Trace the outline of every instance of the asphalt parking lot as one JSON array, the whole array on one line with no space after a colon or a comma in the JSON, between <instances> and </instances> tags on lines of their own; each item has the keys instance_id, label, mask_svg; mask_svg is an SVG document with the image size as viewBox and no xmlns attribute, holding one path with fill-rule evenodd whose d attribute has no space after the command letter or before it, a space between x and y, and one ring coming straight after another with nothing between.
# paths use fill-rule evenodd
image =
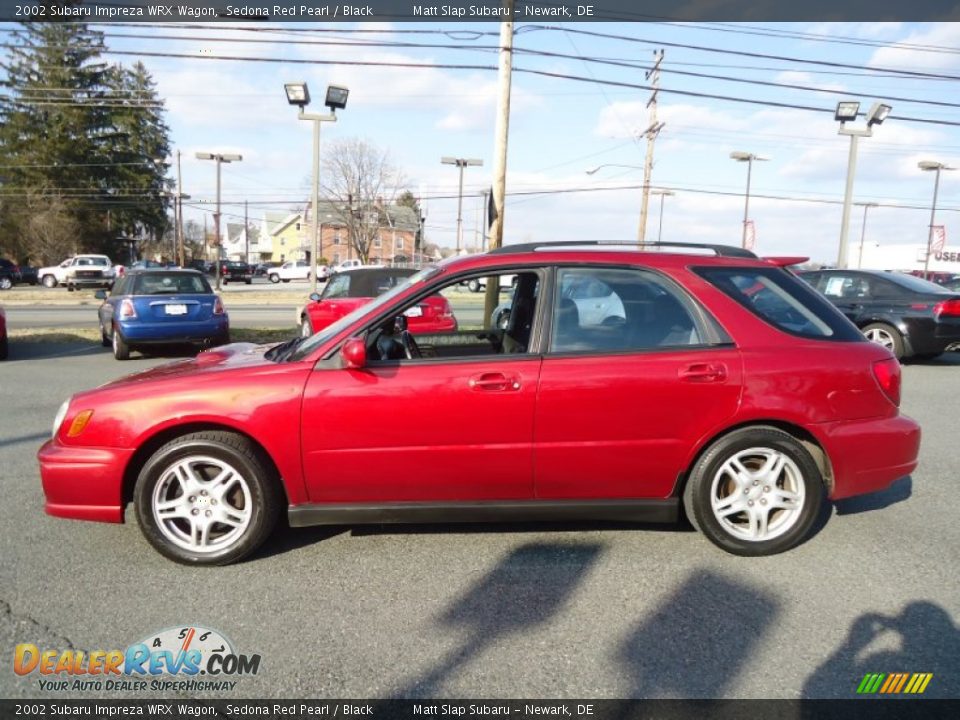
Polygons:
<instances>
[{"instance_id":1,"label":"asphalt parking lot","mask_svg":"<svg viewBox=\"0 0 960 720\"><path fill-rule=\"evenodd\" d=\"M726 555L685 526L539 525L281 529L253 559L227 568L191 569L164 560L143 541L136 524L106 525L46 517L35 452L48 435L57 406L71 393L164 361L155 357L118 363L99 345L33 345L14 346L10 361L0 364L0 467L4 468L0 528L0 648L11 659L16 643L32 642L43 648L120 649L163 628L198 625L222 631L240 652L261 654L262 669L223 697L459 697L463 698L604 697L851 698L866 672L932 672L926 697L960 697L960 595L957 591L960 533L955 421L960 382L960 353L904 368L903 411L920 421L924 434L920 468L884 493L842 502L813 539L785 555L754 560ZM32 678L19 678L7 667L0 672L0 697L49 697Z\"/></svg>"}]
</instances>

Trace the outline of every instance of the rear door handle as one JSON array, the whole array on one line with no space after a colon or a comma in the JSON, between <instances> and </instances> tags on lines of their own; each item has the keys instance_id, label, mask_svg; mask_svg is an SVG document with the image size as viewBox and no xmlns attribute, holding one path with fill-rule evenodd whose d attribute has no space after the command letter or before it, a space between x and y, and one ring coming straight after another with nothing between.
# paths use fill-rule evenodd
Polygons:
<instances>
[{"instance_id":1,"label":"rear door handle","mask_svg":"<svg viewBox=\"0 0 960 720\"><path fill-rule=\"evenodd\" d=\"M690 382L722 382L726 380L727 376L727 372L726 367L722 364L697 363L688 366L679 370L678 375L680 379Z\"/></svg>"},{"instance_id":2,"label":"rear door handle","mask_svg":"<svg viewBox=\"0 0 960 720\"><path fill-rule=\"evenodd\" d=\"M498 372L492 372L490 373L484 373L471 377L468 382L470 388L475 390L490 391L515 391L521 389L521 384L516 378L512 378Z\"/></svg>"}]
</instances>

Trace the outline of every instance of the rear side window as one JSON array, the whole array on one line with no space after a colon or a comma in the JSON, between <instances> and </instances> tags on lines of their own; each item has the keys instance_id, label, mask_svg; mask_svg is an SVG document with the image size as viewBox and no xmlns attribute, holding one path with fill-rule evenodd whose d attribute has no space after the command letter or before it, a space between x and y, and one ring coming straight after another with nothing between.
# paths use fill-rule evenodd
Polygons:
<instances>
[{"instance_id":1,"label":"rear side window","mask_svg":"<svg viewBox=\"0 0 960 720\"><path fill-rule=\"evenodd\" d=\"M694 269L698 274L769 324L788 333L804 337L844 341L863 341L863 335L828 301L805 283L779 268L754 268L703 267Z\"/></svg>"}]
</instances>

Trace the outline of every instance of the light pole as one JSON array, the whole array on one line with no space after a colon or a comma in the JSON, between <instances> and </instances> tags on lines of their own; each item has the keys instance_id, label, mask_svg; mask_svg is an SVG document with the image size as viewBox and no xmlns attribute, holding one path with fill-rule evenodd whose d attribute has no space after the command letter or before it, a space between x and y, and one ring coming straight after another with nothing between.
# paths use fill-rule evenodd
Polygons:
<instances>
[{"instance_id":1,"label":"light pole","mask_svg":"<svg viewBox=\"0 0 960 720\"><path fill-rule=\"evenodd\" d=\"M946 165L944 163L932 161L920 161L917 166L924 171L931 171L935 172L935 181L928 237L927 250L925 258L924 271L924 278L928 280L929 274L929 261L932 251L936 209L940 177L941 170L951 171L957 169Z\"/></svg>"},{"instance_id":2,"label":"light pole","mask_svg":"<svg viewBox=\"0 0 960 720\"><path fill-rule=\"evenodd\" d=\"M838 103L835 113L835 120L841 123L837 134L848 135L851 139L848 163L837 266L841 269L847 268L847 245L853 186L856 169L858 143L859 137L872 137L872 126L881 124L891 112L891 106L877 102L872 105L866 117L867 124L865 128L849 128L845 126L847 122L855 120L858 116L860 103L855 101L843 101Z\"/></svg>"},{"instance_id":3,"label":"light pole","mask_svg":"<svg viewBox=\"0 0 960 720\"><path fill-rule=\"evenodd\" d=\"M216 164L216 211L214 215L216 246L216 290L221 290L221 260L222 244L220 223L221 213L221 164L237 161L242 161L242 156L238 154L205 153L197 152L195 158L203 160L214 160Z\"/></svg>"},{"instance_id":4,"label":"light pole","mask_svg":"<svg viewBox=\"0 0 960 720\"><path fill-rule=\"evenodd\" d=\"M864 209L863 221L862 226L860 244L857 268L861 269L862 265L862 261L865 239L865 235L867 220L867 214L869 209L873 207L878 207L877 203L870 202L866 203L859 203L856 205L862 205Z\"/></svg>"},{"instance_id":5,"label":"light pole","mask_svg":"<svg viewBox=\"0 0 960 720\"><path fill-rule=\"evenodd\" d=\"M463 190L463 178L464 168L470 166L482 166L484 162L480 159L476 159L456 158L448 156L441 157L441 164L452 165L456 165L459 169L458 215L457 216L457 238L456 251L459 256L462 246L462 212Z\"/></svg>"},{"instance_id":6,"label":"light pole","mask_svg":"<svg viewBox=\"0 0 960 720\"><path fill-rule=\"evenodd\" d=\"M730 158L738 162L746 162L748 166L745 200L744 217L742 227L742 247L746 249L747 241L747 230L749 218L749 206L751 182L752 170L752 165L754 161L768 161L769 158L759 156L751 153L740 151L735 151L730 153Z\"/></svg>"},{"instance_id":7,"label":"light pole","mask_svg":"<svg viewBox=\"0 0 960 720\"><path fill-rule=\"evenodd\" d=\"M651 194L660 196L659 220L658 235L658 243L662 241L663 214L664 212L664 198L667 196L674 196L675 194L673 191L664 189L651 189Z\"/></svg>"},{"instance_id":8,"label":"light pole","mask_svg":"<svg viewBox=\"0 0 960 720\"><path fill-rule=\"evenodd\" d=\"M320 248L319 195L320 137L321 122L337 122L335 111L346 107L349 91L346 87L331 85L327 87L325 102L326 107L330 109L330 113L326 115L304 113L304 109L310 102L310 95L306 82L296 82L284 84L288 103L299 107L298 119L313 121L313 162L312 185L313 224L312 233L312 248L310 265L312 292L316 292L318 283L317 263Z\"/></svg>"}]
</instances>

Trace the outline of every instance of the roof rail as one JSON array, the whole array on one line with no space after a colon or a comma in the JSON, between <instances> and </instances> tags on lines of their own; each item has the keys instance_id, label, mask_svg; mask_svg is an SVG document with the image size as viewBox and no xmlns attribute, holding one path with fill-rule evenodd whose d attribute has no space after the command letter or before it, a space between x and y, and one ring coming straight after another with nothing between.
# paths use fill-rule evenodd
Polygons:
<instances>
[{"instance_id":1,"label":"roof rail","mask_svg":"<svg viewBox=\"0 0 960 720\"><path fill-rule=\"evenodd\" d=\"M489 254L512 254L542 250L573 248L587 246L621 246L625 249L671 248L703 249L711 250L718 256L757 259L756 255L752 252L743 248L728 245L672 242L661 242L639 243L632 241L600 240L589 240L585 241L562 241L525 243L506 245L489 251Z\"/></svg>"}]
</instances>

